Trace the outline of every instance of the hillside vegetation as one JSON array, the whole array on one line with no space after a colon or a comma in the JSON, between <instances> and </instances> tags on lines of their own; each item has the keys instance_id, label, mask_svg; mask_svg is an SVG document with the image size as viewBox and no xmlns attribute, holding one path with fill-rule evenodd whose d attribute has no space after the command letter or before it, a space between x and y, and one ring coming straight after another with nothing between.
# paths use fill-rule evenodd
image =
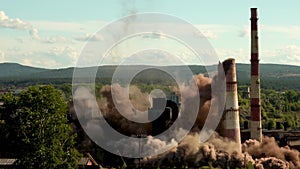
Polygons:
<instances>
[{"instance_id":1,"label":"hillside vegetation","mask_svg":"<svg viewBox=\"0 0 300 169\"><path fill-rule=\"evenodd\" d=\"M71 83L73 74L74 68L55 69L46 69L30 67L12 63L2 63L0 66L0 83L5 85L28 86L38 84L58 84ZM283 91L289 89L300 90L300 67L298 66L267 64L260 64L261 78L261 87L264 89L270 89ZM97 69L96 81L103 84L109 84L117 66L103 66L99 67L94 67L80 68L82 73L82 77L89 77L92 71ZM166 79L170 78L169 74L155 73L155 69L151 69L147 71L144 71L142 75L137 75L135 82L150 84L161 82L161 85L170 85L168 84L164 84ZM237 71L238 85L250 85L250 64L237 64ZM211 68L198 65L190 65L189 67L194 74L205 73ZM176 72L183 76L186 74L182 74L185 66L167 66L163 68L171 72ZM121 66L127 72L133 72L146 66ZM154 67L159 69L160 67Z\"/></svg>"}]
</instances>

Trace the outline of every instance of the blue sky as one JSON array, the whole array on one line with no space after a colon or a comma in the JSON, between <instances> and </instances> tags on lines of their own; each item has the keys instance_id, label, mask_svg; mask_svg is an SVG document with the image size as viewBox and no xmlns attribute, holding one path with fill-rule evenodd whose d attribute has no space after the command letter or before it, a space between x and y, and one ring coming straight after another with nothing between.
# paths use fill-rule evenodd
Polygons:
<instances>
[{"instance_id":1,"label":"blue sky","mask_svg":"<svg viewBox=\"0 0 300 169\"><path fill-rule=\"evenodd\" d=\"M38 67L57 68L75 66L81 51L86 43L86 40L95 32L105 25L122 17L131 14L136 14L144 12L156 12L173 15L189 22L198 28L207 38L217 53L221 61L229 57L234 57L238 63L249 63L250 56L249 21L250 7L257 7L259 14L259 21L260 55L262 63L290 64L300 66L300 11L298 8L300 5L300 1L294 0L286 1L247 1L235 0L229 1L209 0L211 1L193 0L186 1L172 0L91 0L86 2L66 0L62 1L54 0L45 2L36 0L18 1L14 0L8 1L1 0L0 11L0 62L15 62ZM194 60L190 60L188 64L196 62ZM180 52L178 47L174 47Z\"/></svg>"}]
</instances>

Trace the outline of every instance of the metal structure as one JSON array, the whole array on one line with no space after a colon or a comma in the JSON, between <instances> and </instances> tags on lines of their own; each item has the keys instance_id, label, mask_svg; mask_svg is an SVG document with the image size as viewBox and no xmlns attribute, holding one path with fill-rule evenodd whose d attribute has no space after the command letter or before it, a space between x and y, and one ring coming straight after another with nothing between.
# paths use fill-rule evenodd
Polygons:
<instances>
[{"instance_id":1,"label":"metal structure","mask_svg":"<svg viewBox=\"0 0 300 169\"><path fill-rule=\"evenodd\" d=\"M261 116L260 87L260 75L259 60L258 39L258 31L257 20L258 22L257 13L257 8L251 8L251 19L250 17L251 23L251 87L250 91L251 107L251 121L250 125L251 129L250 130L252 139L255 139L261 142L262 138L262 131Z\"/></svg>"},{"instance_id":2,"label":"metal structure","mask_svg":"<svg viewBox=\"0 0 300 169\"><path fill-rule=\"evenodd\" d=\"M235 59L228 59L223 62L223 66L226 77L226 95L225 114L223 124L224 129L223 132L224 136L238 143L241 143L240 131L238 103L237 84L236 72L236 68ZM239 147L240 152L241 151L241 147Z\"/></svg>"},{"instance_id":3,"label":"metal structure","mask_svg":"<svg viewBox=\"0 0 300 169\"><path fill-rule=\"evenodd\" d=\"M163 98L152 98L152 106L148 111L148 118L149 120L153 119L153 116L157 118L151 122L152 124L152 131L151 135L154 136L160 134L169 128L176 120L178 116L179 111L178 106L176 103L170 100L166 100ZM164 100L166 104L164 107L163 112L161 112L162 110L160 109L164 102ZM159 115L158 117L156 116Z\"/></svg>"}]
</instances>

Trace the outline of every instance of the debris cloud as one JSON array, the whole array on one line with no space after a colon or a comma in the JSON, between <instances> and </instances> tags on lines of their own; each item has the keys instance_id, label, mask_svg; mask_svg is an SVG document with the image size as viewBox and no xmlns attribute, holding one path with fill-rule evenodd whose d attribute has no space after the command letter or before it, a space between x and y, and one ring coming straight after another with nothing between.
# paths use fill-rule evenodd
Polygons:
<instances>
[{"instance_id":1,"label":"debris cloud","mask_svg":"<svg viewBox=\"0 0 300 169\"><path fill-rule=\"evenodd\" d=\"M264 137L261 143L260 144L257 140L253 140L251 139L246 141L242 146L243 153L244 152L246 152L250 154L254 159L258 159L257 163L262 165L268 162L272 162L272 164L277 162L281 162L279 163L283 165L281 166L287 165L291 168L300 168L300 156L299 151L292 149L291 149L287 146L283 147L279 147L274 137ZM285 164L286 161L289 164ZM273 158L268 158L268 157L272 157Z\"/></svg>"},{"instance_id":2,"label":"debris cloud","mask_svg":"<svg viewBox=\"0 0 300 169\"><path fill-rule=\"evenodd\" d=\"M288 146L284 147L279 147L276 141L273 137L263 137L262 142L251 139L242 144L237 143L220 136L215 132L205 143L200 143L200 133L210 109L211 102L214 98L211 89L213 81L202 74L193 76L199 89L200 97L200 103L198 116L195 125L189 134L180 142L173 140L166 142L148 135L142 146L158 150L166 146L170 146L174 148L156 156L148 156L142 159L142 165L156 167L161 166L176 167L181 168L187 166L191 167L210 166L224 168L237 168L246 167L250 165L257 169L277 168L281 169L292 168L300 168L300 154L297 150L291 149ZM126 101L125 96L128 93L123 93L122 87L117 84L109 86L104 86L101 90L102 99L98 101L101 112L110 125L119 131L130 136L135 133L137 128L143 128L145 134L151 133L151 125L147 124L148 125L133 122L122 116L115 107L111 92L113 87L118 98L117 102L122 106L122 111L131 116L135 116L144 115L133 111L129 104L131 104L141 112L150 106L147 94L143 93L136 87L131 87L130 99ZM137 146L135 150L139 150L139 143L133 142L134 146ZM242 148L242 152L237 151L240 145ZM122 154L127 150L120 150ZM195 97L191 92L191 98ZM178 129L178 133L184 129ZM184 109L183 113L188 112ZM180 100L182 101L184 105L184 100ZM87 106L91 106L89 103Z\"/></svg>"}]
</instances>

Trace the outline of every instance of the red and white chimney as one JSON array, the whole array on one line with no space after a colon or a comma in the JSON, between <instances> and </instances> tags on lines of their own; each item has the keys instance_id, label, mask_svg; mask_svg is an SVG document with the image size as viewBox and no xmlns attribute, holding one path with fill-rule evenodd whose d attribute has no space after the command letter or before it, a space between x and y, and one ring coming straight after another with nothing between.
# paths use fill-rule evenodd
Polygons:
<instances>
[{"instance_id":1,"label":"red and white chimney","mask_svg":"<svg viewBox=\"0 0 300 169\"><path fill-rule=\"evenodd\" d=\"M258 31L257 20L258 22L257 13L257 8L251 8L251 19L250 17L251 23L251 86L250 90L251 108L251 122L250 124L251 128L250 130L252 139L255 139L261 142L262 138L262 134L261 113L261 109L260 104L261 106L260 97L260 74L259 61L258 40Z\"/></svg>"},{"instance_id":2,"label":"red and white chimney","mask_svg":"<svg viewBox=\"0 0 300 169\"><path fill-rule=\"evenodd\" d=\"M235 59L230 58L232 59L228 59L223 62L223 67L225 72L226 80L226 95L225 114L223 124L224 129L223 134L226 137L233 141L238 142L236 143L241 143L240 131L239 116L238 96L237 89L236 67L235 60ZM241 151L241 147L239 147L240 152Z\"/></svg>"}]
</instances>

